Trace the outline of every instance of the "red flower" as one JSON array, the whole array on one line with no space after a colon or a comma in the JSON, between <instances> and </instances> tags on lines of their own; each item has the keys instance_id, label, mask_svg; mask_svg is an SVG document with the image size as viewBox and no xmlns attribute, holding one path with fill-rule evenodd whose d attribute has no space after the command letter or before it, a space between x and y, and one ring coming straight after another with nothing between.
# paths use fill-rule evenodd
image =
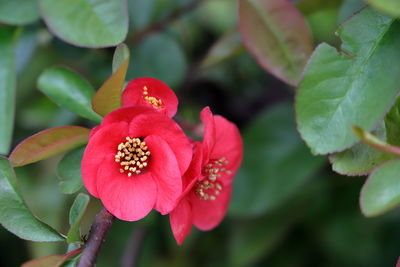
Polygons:
<instances>
[{"instance_id":1,"label":"red flower","mask_svg":"<svg viewBox=\"0 0 400 267\"><path fill-rule=\"evenodd\" d=\"M105 117L100 126L93 129L82 160L82 175L84 184L88 191L95 197L100 198L107 210L119 219L130 221L138 220L146 216L153 207L163 214L167 214L175 207L177 199L182 192L182 175L187 169L192 159L192 146L180 127L173 120L147 107L139 106L121 108L112 112Z\"/></svg>"},{"instance_id":2,"label":"red flower","mask_svg":"<svg viewBox=\"0 0 400 267\"><path fill-rule=\"evenodd\" d=\"M243 152L242 140L239 131L235 125L224 118L220 116L213 116L209 108L207 106L201 113L201 119L204 125L204 135L202 143L195 143L195 150L192 161L189 168L183 178L184 191L178 205L170 214L170 223L175 238L178 244L182 243L186 236L190 233L192 224L202 231L209 230L217 226L222 220L226 213L228 206L232 189L232 180L241 163Z\"/></svg>"},{"instance_id":3,"label":"red flower","mask_svg":"<svg viewBox=\"0 0 400 267\"><path fill-rule=\"evenodd\" d=\"M144 105L152 108L159 112L163 113L172 118L177 112L178 100L174 92L164 83L154 78L139 78L131 80L127 85L126 88L123 92L122 97L122 107L131 106Z\"/></svg>"}]
</instances>

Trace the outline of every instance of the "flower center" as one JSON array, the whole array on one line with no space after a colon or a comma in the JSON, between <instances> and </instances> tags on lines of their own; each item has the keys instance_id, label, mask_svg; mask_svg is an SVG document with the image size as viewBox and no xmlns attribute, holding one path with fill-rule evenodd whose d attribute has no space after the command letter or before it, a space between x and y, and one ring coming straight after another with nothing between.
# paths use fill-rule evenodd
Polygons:
<instances>
[{"instance_id":1,"label":"flower center","mask_svg":"<svg viewBox=\"0 0 400 267\"><path fill-rule=\"evenodd\" d=\"M144 86L143 91L144 99L147 103L151 104L154 108L158 109L162 109L164 106L162 100L152 96L149 96L148 89L146 86Z\"/></svg>"},{"instance_id":2,"label":"flower center","mask_svg":"<svg viewBox=\"0 0 400 267\"><path fill-rule=\"evenodd\" d=\"M222 174L231 174L231 171L226 169L224 166L228 164L228 161L224 158L216 160L210 160L208 164L203 168L202 173L206 178L201 181L197 182L195 186L195 192L200 200L216 200L223 188L221 183L218 180Z\"/></svg>"},{"instance_id":3,"label":"flower center","mask_svg":"<svg viewBox=\"0 0 400 267\"><path fill-rule=\"evenodd\" d=\"M118 146L118 150L115 156L115 162L119 163L120 168L120 172L122 173L126 172L128 177L131 177L132 174L139 174L143 172L148 164L150 155L151 154L146 145L146 143L139 138L134 138L126 137L126 142L121 142Z\"/></svg>"}]
</instances>

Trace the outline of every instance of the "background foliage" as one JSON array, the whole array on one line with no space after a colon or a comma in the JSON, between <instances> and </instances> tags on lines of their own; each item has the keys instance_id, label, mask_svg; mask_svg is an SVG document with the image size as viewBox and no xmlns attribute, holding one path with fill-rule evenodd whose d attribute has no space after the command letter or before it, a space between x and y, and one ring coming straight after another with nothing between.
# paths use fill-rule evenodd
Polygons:
<instances>
[{"instance_id":1,"label":"background foliage","mask_svg":"<svg viewBox=\"0 0 400 267\"><path fill-rule=\"evenodd\" d=\"M359 207L360 189L362 213L369 216L380 214L398 205L400 188L396 178L400 165L394 156L359 143L349 147L358 140L351 130L352 119L325 106L301 110L302 101L318 96L318 88L312 86L316 79L326 75L316 62L331 59L370 69L380 78L371 79L370 73L342 67L333 75L340 76L358 75L363 84L355 84L345 79L341 84L346 96L366 94L378 106L376 110L358 110L365 127L382 140L396 146L398 114L397 102L377 129L377 123L393 103L397 85L398 59L398 21L400 7L393 1L337 0L266 1L248 0L151 0L79 1L79 9L72 8L68 0L0 1L0 154L5 155L25 138L47 128L69 125L92 127L102 118L90 108L90 99L96 90L129 59L126 80L146 76L161 79L173 88L180 100L178 119L190 125L198 122L198 112L205 106L237 123L243 134L245 150L243 165L236 178L228 216L219 227L210 232L202 233L194 229L182 246L176 246L169 227L168 217L152 213L142 221L134 223L115 221L98 259L98 266L131 266L132 261L140 266L394 266L397 259L400 236L398 225L400 216L396 210L375 218L364 218ZM15 168L16 177L6 159L0 158L0 218L4 227L0 227L0 248L5 256L0 257L0 266L17 266L28 260L54 254L63 254L76 248L63 242L40 243L31 241L52 241L63 239L54 229L68 236L67 242L79 241L79 224L85 234L101 205L97 199L86 197L80 183L80 161L83 149L74 142L75 149L37 163ZM321 141L310 133L307 123L315 123L315 114L323 116L324 112L332 116L331 124L318 125L326 134ZM37 221L36 230L12 232L28 241L20 239L6 230L25 220L35 220L29 210L45 223ZM338 31L342 41L334 34L339 25L367 4L394 17L379 14L373 9L365 9ZM383 167L374 171L363 188L366 177L339 176L330 170L351 175L368 173L385 161ZM298 127L309 147L303 142L296 128L294 104L296 85L303 78L296 100ZM114 46L125 41L131 56L120 47L121 57L113 60ZM25 216L16 221L6 221L16 208ZM303 69L313 49L321 42L327 42L318 47L304 75ZM325 156L312 156L310 149L315 153L322 154L345 150L329 156L332 167ZM388 188L393 189L378 203L375 196ZM369 44L373 46L378 56L364 56ZM342 101L342 110L355 109L354 103ZM353 52L358 57L349 59L346 54L337 54L341 49ZM374 32L367 26L373 22L383 25ZM287 13L277 14L277 8L290 12L292 20L287 19ZM391 62L388 68L378 68L383 60ZM363 38L377 42L363 45ZM382 93L376 87L387 89L382 97L376 100ZM345 135L341 143L337 141L339 135Z\"/></svg>"}]
</instances>

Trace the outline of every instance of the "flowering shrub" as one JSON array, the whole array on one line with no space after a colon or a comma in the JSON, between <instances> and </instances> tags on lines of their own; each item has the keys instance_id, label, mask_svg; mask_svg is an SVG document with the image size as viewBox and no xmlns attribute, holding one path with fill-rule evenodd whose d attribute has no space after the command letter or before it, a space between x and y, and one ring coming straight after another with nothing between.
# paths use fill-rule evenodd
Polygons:
<instances>
[{"instance_id":1,"label":"flowering shrub","mask_svg":"<svg viewBox=\"0 0 400 267\"><path fill-rule=\"evenodd\" d=\"M171 213L171 225L178 243L181 244L190 229L192 222L201 230L210 230L219 224L226 212L232 189L232 180L240 164L242 156L242 141L237 127L222 117L212 115L209 108L203 109L201 117L204 124L204 138L201 143L190 140L178 125L170 118L175 114L177 106L177 98L171 89L163 83L153 78L139 78L129 82L122 95L122 107L108 114L103 120L100 126L93 128L82 161L82 174L84 185L93 196L99 198L109 212L121 220L136 221L147 215L153 207L163 215ZM185 229L183 234L178 233L180 229Z\"/></svg>"}]
</instances>

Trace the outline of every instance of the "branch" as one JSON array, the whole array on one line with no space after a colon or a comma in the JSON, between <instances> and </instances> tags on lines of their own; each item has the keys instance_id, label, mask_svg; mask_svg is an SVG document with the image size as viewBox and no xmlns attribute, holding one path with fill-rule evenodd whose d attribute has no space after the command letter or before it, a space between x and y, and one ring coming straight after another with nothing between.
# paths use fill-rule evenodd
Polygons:
<instances>
[{"instance_id":1,"label":"branch","mask_svg":"<svg viewBox=\"0 0 400 267\"><path fill-rule=\"evenodd\" d=\"M97 256L102 245L105 239L105 237L113 222L114 216L108 212L104 207L96 216L90 230L89 238L85 245L82 255L79 262L78 267L90 267L95 266Z\"/></svg>"},{"instance_id":2,"label":"branch","mask_svg":"<svg viewBox=\"0 0 400 267\"><path fill-rule=\"evenodd\" d=\"M141 225L137 225L135 229L132 233L127 246L124 253L123 254L121 266L124 267L133 267L137 265L139 255L140 251L141 248L147 232L147 228Z\"/></svg>"},{"instance_id":3,"label":"branch","mask_svg":"<svg viewBox=\"0 0 400 267\"><path fill-rule=\"evenodd\" d=\"M196 7L203 0L194 0L189 3L183 6L179 7L173 11L165 18L158 21L139 31L133 36L133 42L136 43L138 42L147 36L156 31L159 31L166 27L171 23L185 14L188 13Z\"/></svg>"}]
</instances>

